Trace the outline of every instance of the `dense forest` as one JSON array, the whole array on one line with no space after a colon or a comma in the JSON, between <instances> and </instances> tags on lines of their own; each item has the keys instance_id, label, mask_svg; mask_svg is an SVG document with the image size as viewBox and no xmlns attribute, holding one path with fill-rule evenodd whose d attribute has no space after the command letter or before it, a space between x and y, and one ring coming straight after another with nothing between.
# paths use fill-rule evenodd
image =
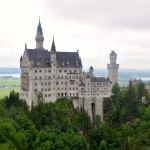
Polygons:
<instances>
[{"instance_id":1,"label":"dense forest","mask_svg":"<svg viewBox=\"0 0 150 150\"><path fill-rule=\"evenodd\" d=\"M100 116L95 116L95 119L91 122L90 118L83 108L77 109L74 108L72 102L66 98L59 99L54 103L44 103L41 92L37 96L39 101L37 106L33 107L30 111L25 102L19 99L19 94L14 92L15 91L10 92L9 96L1 99L0 104L0 150L48 150L84 150L88 149L93 150L150 150L150 105L148 105L150 102L150 97L148 92L145 87L145 84L143 83L136 85L129 84L128 88L124 90L120 90L120 86L116 83L113 87L112 91L113 95L109 101L110 104L104 121L102 122ZM141 100L144 95L146 97L146 101L142 102Z\"/></svg>"}]
</instances>

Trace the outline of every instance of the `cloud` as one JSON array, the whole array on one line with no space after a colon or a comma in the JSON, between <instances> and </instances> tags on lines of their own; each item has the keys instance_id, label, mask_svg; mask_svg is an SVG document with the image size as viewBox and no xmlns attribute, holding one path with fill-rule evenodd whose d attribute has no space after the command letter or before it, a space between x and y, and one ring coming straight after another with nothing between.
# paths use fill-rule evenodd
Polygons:
<instances>
[{"instance_id":1,"label":"cloud","mask_svg":"<svg viewBox=\"0 0 150 150\"><path fill-rule=\"evenodd\" d=\"M125 1L119 0L64 0L58 1L60 0L51 1L47 0L43 0L42 3L44 7L52 12L60 18L67 19L65 20L79 21L85 24L87 23L98 27L105 27L120 28L124 28L141 29L150 28L150 20L147 18L150 18L150 9L149 11L150 1L148 0L123 0Z\"/></svg>"}]
</instances>

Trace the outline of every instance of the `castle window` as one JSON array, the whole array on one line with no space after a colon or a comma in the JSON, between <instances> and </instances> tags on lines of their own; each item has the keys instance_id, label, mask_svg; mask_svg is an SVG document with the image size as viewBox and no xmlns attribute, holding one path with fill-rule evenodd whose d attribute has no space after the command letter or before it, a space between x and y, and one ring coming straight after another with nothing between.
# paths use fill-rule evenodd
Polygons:
<instances>
[{"instance_id":1,"label":"castle window","mask_svg":"<svg viewBox=\"0 0 150 150\"><path fill-rule=\"evenodd\" d=\"M63 91L63 88L62 89Z\"/></svg>"},{"instance_id":2,"label":"castle window","mask_svg":"<svg viewBox=\"0 0 150 150\"><path fill-rule=\"evenodd\" d=\"M62 72L62 70L59 70L59 72Z\"/></svg>"},{"instance_id":3,"label":"castle window","mask_svg":"<svg viewBox=\"0 0 150 150\"><path fill-rule=\"evenodd\" d=\"M70 95L71 97L71 92Z\"/></svg>"},{"instance_id":4,"label":"castle window","mask_svg":"<svg viewBox=\"0 0 150 150\"><path fill-rule=\"evenodd\" d=\"M78 76L76 76L76 79L78 79Z\"/></svg>"},{"instance_id":5,"label":"castle window","mask_svg":"<svg viewBox=\"0 0 150 150\"><path fill-rule=\"evenodd\" d=\"M51 71L52 70L48 70L49 74Z\"/></svg>"},{"instance_id":6,"label":"castle window","mask_svg":"<svg viewBox=\"0 0 150 150\"><path fill-rule=\"evenodd\" d=\"M41 77L38 78L41 79Z\"/></svg>"},{"instance_id":7,"label":"castle window","mask_svg":"<svg viewBox=\"0 0 150 150\"><path fill-rule=\"evenodd\" d=\"M47 90L50 91L50 88Z\"/></svg>"},{"instance_id":8,"label":"castle window","mask_svg":"<svg viewBox=\"0 0 150 150\"><path fill-rule=\"evenodd\" d=\"M51 97L51 94L48 94L49 97Z\"/></svg>"},{"instance_id":9,"label":"castle window","mask_svg":"<svg viewBox=\"0 0 150 150\"><path fill-rule=\"evenodd\" d=\"M56 86L57 85L60 83L56 82Z\"/></svg>"},{"instance_id":10,"label":"castle window","mask_svg":"<svg viewBox=\"0 0 150 150\"><path fill-rule=\"evenodd\" d=\"M82 87L81 90L84 90Z\"/></svg>"},{"instance_id":11,"label":"castle window","mask_svg":"<svg viewBox=\"0 0 150 150\"><path fill-rule=\"evenodd\" d=\"M73 85L74 85L75 80L70 80L70 84Z\"/></svg>"},{"instance_id":12,"label":"castle window","mask_svg":"<svg viewBox=\"0 0 150 150\"><path fill-rule=\"evenodd\" d=\"M47 94L45 94L45 97L47 97Z\"/></svg>"},{"instance_id":13,"label":"castle window","mask_svg":"<svg viewBox=\"0 0 150 150\"><path fill-rule=\"evenodd\" d=\"M63 75L61 78L63 79Z\"/></svg>"},{"instance_id":14,"label":"castle window","mask_svg":"<svg viewBox=\"0 0 150 150\"><path fill-rule=\"evenodd\" d=\"M37 79L37 77L34 78Z\"/></svg>"},{"instance_id":15,"label":"castle window","mask_svg":"<svg viewBox=\"0 0 150 150\"><path fill-rule=\"evenodd\" d=\"M68 82L65 82L65 86L67 83Z\"/></svg>"},{"instance_id":16,"label":"castle window","mask_svg":"<svg viewBox=\"0 0 150 150\"><path fill-rule=\"evenodd\" d=\"M37 86L37 83L34 83L35 86Z\"/></svg>"},{"instance_id":17,"label":"castle window","mask_svg":"<svg viewBox=\"0 0 150 150\"><path fill-rule=\"evenodd\" d=\"M34 89L34 92L37 92L37 89Z\"/></svg>"},{"instance_id":18,"label":"castle window","mask_svg":"<svg viewBox=\"0 0 150 150\"><path fill-rule=\"evenodd\" d=\"M67 79L67 76L65 76L65 79Z\"/></svg>"},{"instance_id":19,"label":"castle window","mask_svg":"<svg viewBox=\"0 0 150 150\"><path fill-rule=\"evenodd\" d=\"M50 75L48 78L49 79L51 79Z\"/></svg>"},{"instance_id":20,"label":"castle window","mask_svg":"<svg viewBox=\"0 0 150 150\"><path fill-rule=\"evenodd\" d=\"M75 89L78 90L78 87Z\"/></svg>"},{"instance_id":21,"label":"castle window","mask_svg":"<svg viewBox=\"0 0 150 150\"><path fill-rule=\"evenodd\" d=\"M47 89L44 90L47 91Z\"/></svg>"},{"instance_id":22,"label":"castle window","mask_svg":"<svg viewBox=\"0 0 150 150\"><path fill-rule=\"evenodd\" d=\"M74 70L74 73L76 73L76 70Z\"/></svg>"},{"instance_id":23,"label":"castle window","mask_svg":"<svg viewBox=\"0 0 150 150\"><path fill-rule=\"evenodd\" d=\"M61 85L63 85L63 82L61 82Z\"/></svg>"},{"instance_id":24,"label":"castle window","mask_svg":"<svg viewBox=\"0 0 150 150\"><path fill-rule=\"evenodd\" d=\"M78 96L78 93L76 93L76 96Z\"/></svg>"},{"instance_id":25,"label":"castle window","mask_svg":"<svg viewBox=\"0 0 150 150\"><path fill-rule=\"evenodd\" d=\"M45 85L47 85L47 82L45 82Z\"/></svg>"},{"instance_id":26,"label":"castle window","mask_svg":"<svg viewBox=\"0 0 150 150\"><path fill-rule=\"evenodd\" d=\"M39 70L40 74L42 71L43 70Z\"/></svg>"},{"instance_id":27,"label":"castle window","mask_svg":"<svg viewBox=\"0 0 150 150\"><path fill-rule=\"evenodd\" d=\"M41 82L41 85L43 85L43 82Z\"/></svg>"},{"instance_id":28,"label":"castle window","mask_svg":"<svg viewBox=\"0 0 150 150\"><path fill-rule=\"evenodd\" d=\"M50 85L50 82L48 82L48 85Z\"/></svg>"},{"instance_id":29,"label":"castle window","mask_svg":"<svg viewBox=\"0 0 150 150\"><path fill-rule=\"evenodd\" d=\"M71 90L71 87L68 89Z\"/></svg>"},{"instance_id":30,"label":"castle window","mask_svg":"<svg viewBox=\"0 0 150 150\"><path fill-rule=\"evenodd\" d=\"M67 70L64 70L64 72L67 72Z\"/></svg>"},{"instance_id":31,"label":"castle window","mask_svg":"<svg viewBox=\"0 0 150 150\"><path fill-rule=\"evenodd\" d=\"M73 71L69 70L69 74L70 73Z\"/></svg>"},{"instance_id":32,"label":"castle window","mask_svg":"<svg viewBox=\"0 0 150 150\"><path fill-rule=\"evenodd\" d=\"M37 73L37 70L35 70L35 73Z\"/></svg>"},{"instance_id":33,"label":"castle window","mask_svg":"<svg viewBox=\"0 0 150 150\"><path fill-rule=\"evenodd\" d=\"M58 79L60 79L60 76L58 76Z\"/></svg>"}]
</instances>

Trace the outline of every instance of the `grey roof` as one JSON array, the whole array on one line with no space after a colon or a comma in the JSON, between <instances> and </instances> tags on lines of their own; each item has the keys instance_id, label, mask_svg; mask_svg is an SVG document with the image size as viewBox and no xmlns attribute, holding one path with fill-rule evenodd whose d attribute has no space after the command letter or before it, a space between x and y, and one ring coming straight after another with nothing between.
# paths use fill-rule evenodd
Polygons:
<instances>
[{"instance_id":1,"label":"grey roof","mask_svg":"<svg viewBox=\"0 0 150 150\"><path fill-rule=\"evenodd\" d=\"M54 43L54 38L53 36L52 46L51 47L51 51L56 51L55 42Z\"/></svg>"},{"instance_id":2,"label":"grey roof","mask_svg":"<svg viewBox=\"0 0 150 150\"><path fill-rule=\"evenodd\" d=\"M26 50L27 54L27 55L29 59L29 61L32 61L33 62L32 66L34 67L35 65L36 67L38 62L40 64L38 66L42 67L46 67L50 66L50 54L48 50L38 49L28 49Z\"/></svg>"},{"instance_id":3,"label":"grey roof","mask_svg":"<svg viewBox=\"0 0 150 150\"><path fill-rule=\"evenodd\" d=\"M82 67L82 63L80 58L78 52L56 52L57 64L57 65L61 67L61 66L68 67Z\"/></svg>"},{"instance_id":4,"label":"grey roof","mask_svg":"<svg viewBox=\"0 0 150 150\"><path fill-rule=\"evenodd\" d=\"M113 51L115 50L112 50L110 55L118 55Z\"/></svg>"},{"instance_id":5,"label":"grey roof","mask_svg":"<svg viewBox=\"0 0 150 150\"><path fill-rule=\"evenodd\" d=\"M109 78L99 77L92 77L91 80L91 82L110 82Z\"/></svg>"},{"instance_id":6,"label":"grey roof","mask_svg":"<svg viewBox=\"0 0 150 150\"><path fill-rule=\"evenodd\" d=\"M40 20L39 18L39 23L37 29L37 33L41 33L39 34L43 35L42 29L40 21Z\"/></svg>"},{"instance_id":7,"label":"grey roof","mask_svg":"<svg viewBox=\"0 0 150 150\"><path fill-rule=\"evenodd\" d=\"M27 55L29 59L29 61L32 61L33 63L32 67L33 66L37 66L37 63L39 63L38 67L46 67L51 66L50 61L51 61L50 58L51 53L47 50L43 49L26 49ZM56 52L56 56L57 64L58 67L82 67L82 63L80 58L78 52Z\"/></svg>"},{"instance_id":8,"label":"grey roof","mask_svg":"<svg viewBox=\"0 0 150 150\"><path fill-rule=\"evenodd\" d=\"M93 67L92 66L89 68L93 70Z\"/></svg>"}]
</instances>

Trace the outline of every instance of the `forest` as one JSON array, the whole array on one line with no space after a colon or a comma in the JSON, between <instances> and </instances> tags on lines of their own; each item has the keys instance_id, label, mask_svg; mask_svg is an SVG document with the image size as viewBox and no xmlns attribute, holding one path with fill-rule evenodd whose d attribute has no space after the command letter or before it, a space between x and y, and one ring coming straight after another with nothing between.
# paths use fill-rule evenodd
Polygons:
<instances>
[{"instance_id":1,"label":"forest","mask_svg":"<svg viewBox=\"0 0 150 150\"><path fill-rule=\"evenodd\" d=\"M105 115L105 119L102 123L100 116L96 116L92 122L87 114L82 107L77 109L74 108L71 100L64 98L59 99L54 103L45 103L41 93L37 95L39 105L32 107L30 111L25 101L19 99L19 93L11 91L9 95L4 98L0 99L0 150L150 150L150 96L146 88L144 83L134 85L130 83L127 89L121 90L117 82L112 89L113 96L110 98L109 102L110 104L107 111ZM142 97L144 96L146 100L142 103Z\"/></svg>"}]
</instances>

